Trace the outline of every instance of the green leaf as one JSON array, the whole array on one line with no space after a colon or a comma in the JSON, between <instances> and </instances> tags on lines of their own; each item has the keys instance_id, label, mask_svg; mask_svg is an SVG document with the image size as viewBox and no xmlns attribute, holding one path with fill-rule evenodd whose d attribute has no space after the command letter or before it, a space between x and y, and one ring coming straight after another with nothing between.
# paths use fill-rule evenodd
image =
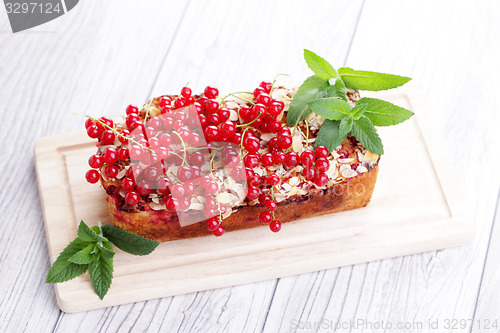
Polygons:
<instances>
[{"instance_id":1,"label":"green leaf","mask_svg":"<svg viewBox=\"0 0 500 333\"><path fill-rule=\"evenodd\" d=\"M346 87L343 81L339 78L337 78L334 84L329 86L326 91L326 96L324 97L338 97L347 102L346 89Z\"/></svg>"},{"instance_id":2,"label":"green leaf","mask_svg":"<svg viewBox=\"0 0 500 333\"><path fill-rule=\"evenodd\" d=\"M320 145L324 145L329 151L333 151L337 147L338 147L347 136L349 132L345 133L345 127L341 132L340 127L341 121L331 120L326 119L322 125L320 129L315 143L315 147Z\"/></svg>"},{"instance_id":3,"label":"green leaf","mask_svg":"<svg viewBox=\"0 0 500 333\"><path fill-rule=\"evenodd\" d=\"M102 256L97 256L89 265L89 271L90 277L96 293L99 297L102 300L107 293L110 287L112 281L113 275L113 259L106 259Z\"/></svg>"},{"instance_id":4,"label":"green leaf","mask_svg":"<svg viewBox=\"0 0 500 333\"><path fill-rule=\"evenodd\" d=\"M87 247L89 244L77 238L68 245L61 253L53 264L48 273L46 281L48 283L58 283L70 280L82 274L87 270L88 266L86 265L82 265L69 262L68 259L70 258L80 251Z\"/></svg>"},{"instance_id":5,"label":"green leaf","mask_svg":"<svg viewBox=\"0 0 500 333\"><path fill-rule=\"evenodd\" d=\"M112 246L110 241L105 241L98 245L98 249L102 256L106 259L110 259L114 257L115 253Z\"/></svg>"},{"instance_id":6,"label":"green leaf","mask_svg":"<svg viewBox=\"0 0 500 333\"><path fill-rule=\"evenodd\" d=\"M372 98L362 98L357 102L357 106L362 105L366 106L366 110L364 114L369 118L373 125L378 126L384 126L395 125L405 121L413 116L413 112L404 108L395 105L386 101L381 100Z\"/></svg>"},{"instance_id":7,"label":"green leaf","mask_svg":"<svg viewBox=\"0 0 500 333\"><path fill-rule=\"evenodd\" d=\"M111 225L103 225L102 228L105 236L115 245L122 250L131 254L138 255L146 255L154 251L154 250L160 243L159 241L155 241L124 230Z\"/></svg>"},{"instance_id":8,"label":"green leaf","mask_svg":"<svg viewBox=\"0 0 500 333\"><path fill-rule=\"evenodd\" d=\"M308 103L313 100L318 98L318 96L322 94L322 91L326 90L329 86L328 81L320 78L316 76L312 76L307 78L299 88L292 101L289 108L287 115L287 122L288 126L293 126L300 121L306 118L312 111L308 108Z\"/></svg>"},{"instance_id":9,"label":"green leaf","mask_svg":"<svg viewBox=\"0 0 500 333\"><path fill-rule=\"evenodd\" d=\"M313 52L306 49L304 49L304 58L309 68L314 72L316 76L322 79L327 80L338 77L338 75L334 68L324 59Z\"/></svg>"},{"instance_id":10,"label":"green leaf","mask_svg":"<svg viewBox=\"0 0 500 333\"><path fill-rule=\"evenodd\" d=\"M97 233L88 226L82 220L78 228L77 233L79 238L84 241L89 242L95 242L102 239Z\"/></svg>"},{"instance_id":11,"label":"green leaf","mask_svg":"<svg viewBox=\"0 0 500 333\"><path fill-rule=\"evenodd\" d=\"M382 142L369 118L364 115L357 120L353 121L353 126L351 131L354 136L365 148L373 153L381 155L384 153Z\"/></svg>"},{"instance_id":12,"label":"green leaf","mask_svg":"<svg viewBox=\"0 0 500 333\"><path fill-rule=\"evenodd\" d=\"M326 119L333 120L340 120L344 117L350 115L350 105L344 101L339 98L333 97L323 98L312 101L309 103L309 107L312 111Z\"/></svg>"},{"instance_id":13,"label":"green leaf","mask_svg":"<svg viewBox=\"0 0 500 333\"><path fill-rule=\"evenodd\" d=\"M351 130L353 126L353 119L349 117L346 117L342 119L340 123L339 128L340 137L345 135L344 139L346 138L351 131Z\"/></svg>"},{"instance_id":14,"label":"green leaf","mask_svg":"<svg viewBox=\"0 0 500 333\"><path fill-rule=\"evenodd\" d=\"M339 68L338 72L345 84L347 88L358 90L364 90L377 91L395 88L403 85L412 79L410 78L396 75L380 73L368 71L362 71L354 70L348 67L344 68Z\"/></svg>"},{"instance_id":15,"label":"green leaf","mask_svg":"<svg viewBox=\"0 0 500 333\"><path fill-rule=\"evenodd\" d=\"M355 107L350 110L350 115L352 118L357 120L358 119L365 113L367 109L367 105L363 104L357 104Z\"/></svg>"},{"instance_id":16,"label":"green leaf","mask_svg":"<svg viewBox=\"0 0 500 333\"><path fill-rule=\"evenodd\" d=\"M97 244L94 243L90 244L86 247L78 252L68 259L68 261L77 264L84 265L88 264L92 261L92 257L91 253L96 246L96 245Z\"/></svg>"}]
</instances>

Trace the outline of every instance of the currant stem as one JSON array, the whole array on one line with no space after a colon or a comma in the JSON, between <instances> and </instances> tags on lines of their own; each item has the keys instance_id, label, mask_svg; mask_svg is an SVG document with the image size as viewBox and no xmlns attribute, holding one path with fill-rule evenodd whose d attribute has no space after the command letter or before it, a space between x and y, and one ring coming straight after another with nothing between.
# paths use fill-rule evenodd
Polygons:
<instances>
[{"instance_id":1,"label":"currant stem","mask_svg":"<svg viewBox=\"0 0 500 333\"><path fill-rule=\"evenodd\" d=\"M240 145L243 149L243 142L244 136L247 130L249 129L253 129L255 128L250 126L246 128L245 129L243 132L240 144Z\"/></svg>"},{"instance_id":2,"label":"currant stem","mask_svg":"<svg viewBox=\"0 0 500 333\"><path fill-rule=\"evenodd\" d=\"M252 92L244 91L240 91L238 92L234 92L229 94L225 96L221 99L221 102L224 102L228 97L233 96L236 94L244 93L249 94L253 94ZM236 98L240 98L241 99L239 96L235 96Z\"/></svg>"},{"instance_id":3,"label":"currant stem","mask_svg":"<svg viewBox=\"0 0 500 333\"><path fill-rule=\"evenodd\" d=\"M249 123L236 125L236 127L244 127L249 126L257 120L259 119L259 118L262 114L262 112L259 112L259 114L255 119L250 122Z\"/></svg>"},{"instance_id":4,"label":"currant stem","mask_svg":"<svg viewBox=\"0 0 500 333\"><path fill-rule=\"evenodd\" d=\"M184 141L180 135L180 134L175 131L172 131L172 133L173 133L178 136L178 137L181 141L181 142L183 149L183 165L188 165L187 160L186 162L186 157L187 153L186 148Z\"/></svg>"}]
</instances>

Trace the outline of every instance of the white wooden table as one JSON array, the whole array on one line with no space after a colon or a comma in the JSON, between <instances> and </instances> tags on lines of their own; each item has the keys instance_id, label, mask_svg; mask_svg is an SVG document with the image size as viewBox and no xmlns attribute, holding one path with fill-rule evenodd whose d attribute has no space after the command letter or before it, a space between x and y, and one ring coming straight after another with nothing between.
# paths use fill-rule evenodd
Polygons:
<instances>
[{"instance_id":1,"label":"white wooden table","mask_svg":"<svg viewBox=\"0 0 500 333\"><path fill-rule=\"evenodd\" d=\"M4 9L0 9L0 135L2 158L0 162L0 332L147 331L275 332L310 331L315 323L323 322L322 331L333 331L336 324L342 326L337 331L375 331L376 325L407 326L406 331L429 331L428 324L437 322L439 332L446 331L447 320L475 320L474 327L457 322L456 331L500 331L500 230L498 209L500 189L498 139L500 76L500 3L496 1L280 1L129 1L109 0L105 1L81 1L75 9L57 20L24 32L12 35ZM83 127L83 115L118 115L128 103L140 104L155 94L178 91L188 80L195 91L213 83L223 91L249 89L264 79L271 79L278 73L290 73L299 81L309 74L301 57L303 48L309 48L324 56L335 65L407 75L425 87L466 194L475 209L477 236L472 244L452 249L403 257L229 288L184 295L75 314L63 314L56 305L53 287L43 282L50 267L33 162L33 142L42 136L79 130ZM485 330L488 321L498 320L498 329Z\"/></svg>"}]
</instances>

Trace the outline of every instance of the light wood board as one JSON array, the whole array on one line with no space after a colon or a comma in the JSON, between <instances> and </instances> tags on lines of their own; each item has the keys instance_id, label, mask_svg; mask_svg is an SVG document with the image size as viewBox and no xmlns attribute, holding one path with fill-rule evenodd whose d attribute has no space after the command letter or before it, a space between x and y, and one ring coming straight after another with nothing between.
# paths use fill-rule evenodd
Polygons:
<instances>
[{"instance_id":1,"label":"light wood board","mask_svg":"<svg viewBox=\"0 0 500 333\"><path fill-rule=\"evenodd\" d=\"M437 131L433 128L430 111L420 90L412 86L377 95L412 110L417 114L410 121L398 126L379 129L385 148L385 155L381 158L379 176L372 200L366 208L287 223L278 234L270 233L266 226L228 233L221 237L205 237L162 243L153 254L145 257L136 257L119 251L115 257L113 285L102 302L94 292L87 274L71 281L55 285L58 304L63 311L74 312L186 293L247 283L369 261L455 246L472 240L475 228L468 206L463 198L450 162ZM41 139L34 145L38 182L43 208L50 257L53 263L59 252L76 236L76 227L81 219L92 225L99 221L110 222L104 199L103 190L84 181L84 173L88 168L87 159L95 150L95 143L80 132Z\"/></svg>"}]
</instances>

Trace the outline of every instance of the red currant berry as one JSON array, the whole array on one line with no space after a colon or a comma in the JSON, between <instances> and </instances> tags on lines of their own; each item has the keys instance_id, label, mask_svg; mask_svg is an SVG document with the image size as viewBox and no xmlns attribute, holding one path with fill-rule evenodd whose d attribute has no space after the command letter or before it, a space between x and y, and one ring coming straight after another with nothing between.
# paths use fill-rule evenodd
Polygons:
<instances>
[{"instance_id":1,"label":"red currant berry","mask_svg":"<svg viewBox=\"0 0 500 333\"><path fill-rule=\"evenodd\" d=\"M266 207L269 211L273 211L277 208L277 204L276 200L270 199L271 200L267 200L264 205L266 206Z\"/></svg>"},{"instance_id":2,"label":"red currant berry","mask_svg":"<svg viewBox=\"0 0 500 333\"><path fill-rule=\"evenodd\" d=\"M269 225L272 232L279 232L281 229L281 222L280 222L277 220L273 220Z\"/></svg>"},{"instance_id":3,"label":"red currant berry","mask_svg":"<svg viewBox=\"0 0 500 333\"><path fill-rule=\"evenodd\" d=\"M291 147L293 141L292 140L291 136L285 135L278 135L277 139L277 143L280 148L283 149L287 149Z\"/></svg>"},{"instance_id":4,"label":"red currant berry","mask_svg":"<svg viewBox=\"0 0 500 333\"><path fill-rule=\"evenodd\" d=\"M181 90L181 95L186 98L190 97L192 93L192 90L188 87L183 87Z\"/></svg>"},{"instance_id":5,"label":"red currant berry","mask_svg":"<svg viewBox=\"0 0 500 333\"><path fill-rule=\"evenodd\" d=\"M222 236L224 232L224 228L221 226L219 226L215 231L214 229L213 234L218 237Z\"/></svg>"},{"instance_id":6,"label":"red currant berry","mask_svg":"<svg viewBox=\"0 0 500 333\"><path fill-rule=\"evenodd\" d=\"M268 81L262 81L259 86L259 87L263 88L266 93L270 93L270 92L272 88L272 83Z\"/></svg>"},{"instance_id":7,"label":"red currant berry","mask_svg":"<svg viewBox=\"0 0 500 333\"><path fill-rule=\"evenodd\" d=\"M284 165L291 168L292 167L294 167L299 164L299 156L297 153L293 152L289 152L285 154L285 156Z\"/></svg>"},{"instance_id":8,"label":"red currant berry","mask_svg":"<svg viewBox=\"0 0 500 333\"><path fill-rule=\"evenodd\" d=\"M250 178L247 178L247 183L251 186L252 186L256 187L260 185L262 179L261 178L258 174L254 173Z\"/></svg>"},{"instance_id":9,"label":"red currant berry","mask_svg":"<svg viewBox=\"0 0 500 333\"><path fill-rule=\"evenodd\" d=\"M227 121L230 117L230 111L226 108L221 108L218 110L218 114L221 122L223 122Z\"/></svg>"},{"instance_id":10,"label":"red currant berry","mask_svg":"<svg viewBox=\"0 0 500 333\"><path fill-rule=\"evenodd\" d=\"M262 211L259 215L259 219L261 222L265 224L269 224L272 220L272 214L270 212L266 211Z\"/></svg>"},{"instance_id":11,"label":"red currant berry","mask_svg":"<svg viewBox=\"0 0 500 333\"><path fill-rule=\"evenodd\" d=\"M101 134L101 130L95 125L91 125L87 130L87 133L89 137L94 139L99 138Z\"/></svg>"},{"instance_id":12,"label":"red currant berry","mask_svg":"<svg viewBox=\"0 0 500 333\"><path fill-rule=\"evenodd\" d=\"M272 100L270 104L275 107L278 109L280 114L283 109L284 109L284 105L283 101L275 99L273 100Z\"/></svg>"},{"instance_id":13,"label":"red currant berry","mask_svg":"<svg viewBox=\"0 0 500 333\"><path fill-rule=\"evenodd\" d=\"M126 130L122 130L120 134L122 135L118 136L119 141L123 144L127 144L129 142L128 138L130 137L130 131L125 129Z\"/></svg>"},{"instance_id":14,"label":"red currant berry","mask_svg":"<svg viewBox=\"0 0 500 333\"><path fill-rule=\"evenodd\" d=\"M159 106L163 108L163 107L168 106L172 105L171 104L171 99L168 97L164 96L159 99Z\"/></svg>"},{"instance_id":15,"label":"red currant berry","mask_svg":"<svg viewBox=\"0 0 500 333\"><path fill-rule=\"evenodd\" d=\"M274 163L273 155L271 153L267 153L263 155L262 154L261 161L262 165L266 167L272 166Z\"/></svg>"},{"instance_id":16,"label":"red currant berry","mask_svg":"<svg viewBox=\"0 0 500 333\"><path fill-rule=\"evenodd\" d=\"M260 94L265 93L267 93L266 90L261 87L259 87L255 89L253 93L255 98L257 98Z\"/></svg>"},{"instance_id":17,"label":"red currant berry","mask_svg":"<svg viewBox=\"0 0 500 333\"><path fill-rule=\"evenodd\" d=\"M139 194L143 196L147 196L152 192L152 188L151 184L144 179L143 179L139 181L136 186L137 187L136 189Z\"/></svg>"},{"instance_id":18,"label":"red currant berry","mask_svg":"<svg viewBox=\"0 0 500 333\"><path fill-rule=\"evenodd\" d=\"M324 173L317 173L315 176L314 181L316 185L321 187L326 185L328 183L329 179L329 177Z\"/></svg>"},{"instance_id":19,"label":"red currant berry","mask_svg":"<svg viewBox=\"0 0 500 333\"><path fill-rule=\"evenodd\" d=\"M309 166L305 168L304 169L302 172L303 176L309 181L313 181L315 177L316 171L315 173L315 169L311 166Z\"/></svg>"},{"instance_id":20,"label":"red currant berry","mask_svg":"<svg viewBox=\"0 0 500 333\"><path fill-rule=\"evenodd\" d=\"M211 125L216 126L220 124L220 119L218 114L216 113L212 113L207 117L207 121L209 125Z\"/></svg>"},{"instance_id":21,"label":"red currant berry","mask_svg":"<svg viewBox=\"0 0 500 333\"><path fill-rule=\"evenodd\" d=\"M204 184L203 183L203 187L206 193L211 194L215 194L218 190L218 185L215 181L211 180L210 181Z\"/></svg>"},{"instance_id":22,"label":"red currant berry","mask_svg":"<svg viewBox=\"0 0 500 333\"><path fill-rule=\"evenodd\" d=\"M318 158L325 157L325 158L329 155L329 151L328 150L324 145L319 145L321 146L317 146L315 150L315 156Z\"/></svg>"},{"instance_id":23,"label":"red currant berry","mask_svg":"<svg viewBox=\"0 0 500 333\"><path fill-rule=\"evenodd\" d=\"M110 165L115 163L118 159L118 155L117 150L113 147L109 147L105 149L103 153L103 159L106 164Z\"/></svg>"},{"instance_id":24,"label":"red currant berry","mask_svg":"<svg viewBox=\"0 0 500 333\"><path fill-rule=\"evenodd\" d=\"M100 175L98 171L91 169L93 170L88 170L85 175L86 179L89 183L94 184L98 182L100 178Z\"/></svg>"},{"instance_id":25,"label":"red currant berry","mask_svg":"<svg viewBox=\"0 0 500 333\"><path fill-rule=\"evenodd\" d=\"M219 216L214 216L216 217L209 218L206 222L206 223L208 230L212 231L212 232L216 230L219 226L220 224L220 220Z\"/></svg>"},{"instance_id":26,"label":"red currant berry","mask_svg":"<svg viewBox=\"0 0 500 333\"><path fill-rule=\"evenodd\" d=\"M204 164L205 160L204 154L199 151L195 151L189 155L189 162L193 165L197 166L201 166Z\"/></svg>"},{"instance_id":27,"label":"red currant berry","mask_svg":"<svg viewBox=\"0 0 500 333\"><path fill-rule=\"evenodd\" d=\"M321 173L325 172L329 169L330 165L328 160L326 158L322 157L320 158L318 158L315 163L316 170Z\"/></svg>"},{"instance_id":28,"label":"red currant berry","mask_svg":"<svg viewBox=\"0 0 500 333\"><path fill-rule=\"evenodd\" d=\"M289 128L287 127L283 127L282 129L278 131L278 136L283 136L283 135L287 136L291 136L291 132Z\"/></svg>"},{"instance_id":29,"label":"red currant berry","mask_svg":"<svg viewBox=\"0 0 500 333\"><path fill-rule=\"evenodd\" d=\"M259 165L260 161L260 159L259 155L253 154L248 154L244 157L243 161L245 166L250 168L254 168Z\"/></svg>"},{"instance_id":30,"label":"red currant berry","mask_svg":"<svg viewBox=\"0 0 500 333\"><path fill-rule=\"evenodd\" d=\"M165 106L164 105L161 109L160 113L163 115L173 115L173 107L169 105Z\"/></svg>"},{"instance_id":31,"label":"red currant berry","mask_svg":"<svg viewBox=\"0 0 500 333\"><path fill-rule=\"evenodd\" d=\"M89 127L93 125L94 125L94 121L92 119L88 118L87 119L85 122L85 129L89 130L88 129Z\"/></svg>"},{"instance_id":32,"label":"red currant berry","mask_svg":"<svg viewBox=\"0 0 500 333\"><path fill-rule=\"evenodd\" d=\"M117 154L118 152L118 158L121 160L126 160L129 156L129 150L127 148L123 147L121 147L120 149L119 147Z\"/></svg>"},{"instance_id":33,"label":"red currant berry","mask_svg":"<svg viewBox=\"0 0 500 333\"><path fill-rule=\"evenodd\" d=\"M136 121L140 121L140 119L138 115L134 113L135 114L131 114L126 117L126 123L128 127L132 128L132 126Z\"/></svg>"},{"instance_id":34,"label":"red currant berry","mask_svg":"<svg viewBox=\"0 0 500 333\"><path fill-rule=\"evenodd\" d=\"M256 98L257 103L264 104L262 105L268 106L271 100L270 96L266 93L261 93L263 94L259 94Z\"/></svg>"},{"instance_id":35,"label":"red currant berry","mask_svg":"<svg viewBox=\"0 0 500 333\"><path fill-rule=\"evenodd\" d=\"M168 211L172 212L176 212L178 204L178 203L177 199L170 197L170 198L166 200L166 207Z\"/></svg>"},{"instance_id":36,"label":"red currant berry","mask_svg":"<svg viewBox=\"0 0 500 333\"><path fill-rule=\"evenodd\" d=\"M115 165L114 164L106 166L105 171L106 175L110 178L115 178L117 175L119 171L119 168Z\"/></svg>"},{"instance_id":37,"label":"red currant berry","mask_svg":"<svg viewBox=\"0 0 500 333\"><path fill-rule=\"evenodd\" d=\"M278 132L281 129L282 125L280 121L276 120L272 120L267 123L269 132L274 133Z\"/></svg>"},{"instance_id":38,"label":"red currant berry","mask_svg":"<svg viewBox=\"0 0 500 333\"><path fill-rule=\"evenodd\" d=\"M216 98L218 96L219 92L217 88L213 86L207 86L204 91L204 94L207 98L212 99Z\"/></svg>"},{"instance_id":39,"label":"red currant berry","mask_svg":"<svg viewBox=\"0 0 500 333\"><path fill-rule=\"evenodd\" d=\"M161 133L158 137L159 143L160 141L161 146L165 147L169 147L172 143L172 138L170 134L166 133Z\"/></svg>"},{"instance_id":40,"label":"red currant berry","mask_svg":"<svg viewBox=\"0 0 500 333\"><path fill-rule=\"evenodd\" d=\"M133 113L138 114L139 110L137 106L130 104L132 105L128 105L126 109L126 114L128 115Z\"/></svg>"},{"instance_id":41,"label":"red currant berry","mask_svg":"<svg viewBox=\"0 0 500 333\"><path fill-rule=\"evenodd\" d=\"M179 180L180 181L184 183L185 182L191 179L192 179L192 175L191 168L187 166L183 166L179 168L177 172L177 176Z\"/></svg>"},{"instance_id":42,"label":"red currant berry","mask_svg":"<svg viewBox=\"0 0 500 333\"><path fill-rule=\"evenodd\" d=\"M250 153L256 153L259 149L260 147L260 143L258 139L254 137L245 137L243 140L243 147Z\"/></svg>"},{"instance_id":43,"label":"red currant berry","mask_svg":"<svg viewBox=\"0 0 500 333\"><path fill-rule=\"evenodd\" d=\"M217 113L219 109L219 103L217 101L213 100L209 100L209 102L207 104L207 108L206 108L209 113Z\"/></svg>"},{"instance_id":44,"label":"red currant berry","mask_svg":"<svg viewBox=\"0 0 500 333\"><path fill-rule=\"evenodd\" d=\"M199 114L203 113L203 106L199 103L201 102L197 102L193 103L193 105L198 115Z\"/></svg>"},{"instance_id":45,"label":"red currant berry","mask_svg":"<svg viewBox=\"0 0 500 333\"><path fill-rule=\"evenodd\" d=\"M303 152L302 152L300 156L301 163L307 166L309 166L313 164L315 159L315 156L313 152L308 150L307 150Z\"/></svg>"},{"instance_id":46,"label":"red currant berry","mask_svg":"<svg viewBox=\"0 0 500 333\"><path fill-rule=\"evenodd\" d=\"M90 167L96 169L101 167L103 163L104 162L102 157L101 156L96 154L91 156L88 161Z\"/></svg>"},{"instance_id":47,"label":"red currant berry","mask_svg":"<svg viewBox=\"0 0 500 333\"><path fill-rule=\"evenodd\" d=\"M279 176L276 175L276 174L272 174L268 176L267 176L265 180L267 185L274 186L278 184L279 184L280 180Z\"/></svg>"},{"instance_id":48,"label":"red currant berry","mask_svg":"<svg viewBox=\"0 0 500 333\"><path fill-rule=\"evenodd\" d=\"M272 200L270 196L270 195L262 193L261 195L260 193L258 200L259 198L259 202L261 205L265 205L268 201Z\"/></svg>"},{"instance_id":49,"label":"red currant berry","mask_svg":"<svg viewBox=\"0 0 500 333\"><path fill-rule=\"evenodd\" d=\"M171 186L170 180L166 177L162 177L158 179L157 184L157 190L161 193L165 195L168 195L170 192L170 184Z\"/></svg>"},{"instance_id":50,"label":"red currant berry","mask_svg":"<svg viewBox=\"0 0 500 333\"><path fill-rule=\"evenodd\" d=\"M266 106L262 104L258 103L259 104L255 104L251 110L252 118L253 119L257 118L258 117L263 117L261 118L262 120L267 111Z\"/></svg>"},{"instance_id":51,"label":"red currant berry","mask_svg":"<svg viewBox=\"0 0 500 333\"><path fill-rule=\"evenodd\" d=\"M251 186L249 186L248 189L247 193L247 197L250 201L251 200L257 199L260 193L260 191L257 187Z\"/></svg>"},{"instance_id":52,"label":"red currant berry","mask_svg":"<svg viewBox=\"0 0 500 333\"><path fill-rule=\"evenodd\" d=\"M244 122L247 122L252 120L252 109L248 107L244 106L240 108L239 113L239 114L241 118Z\"/></svg>"},{"instance_id":53,"label":"red currant berry","mask_svg":"<svg viewBox=\"0 0 500 333\"><path fill-rule=\"evenodd\" d=\"M132 146L130 149L129 154L132 160L139 160L142 152L142 149L138 146Z\"/></svg>"},{"instance_id":54,"label":"red currant berry","mask_svg":"<svg viewBox=\"0 0 500 333\"><path fill-rule=\"evenodd\" d=\"M136 184L135 183L134 179L130 177L124 177L122 180L122 187L125 191L129 192L133 190L134 189Z\"/></svg>"},{"instance_id":55,"label":"red currant berry","mask_svg":"<svg viewBox=\"0 0 500 333\"><path fill-rule=\"evenodd\" d=\"M160 174L159 170L156 167L152 166L148 166L144 171L144 176L146 180L151 181L156 181L158 178Z\"/></svg>"},{"instance_id":56,"label":"red currant berry","mask_svg":"<svg viewBox=\"0 0 500 333\"><path fill-rule=\"evenodd\" d=\"M137 192L131 191L133 192L128 192L125 196L125 202L130 205L133 206L137 204L139 202L140 198L139 194Z\"/></svg>"},{"instance_id":57,"label":"red currant berry","mask_svg":"<svg viewBox=\"0 0 500 333\"><path fill-rule=\"evenodd\" d=\"M226 122L222 124L220 128L221 136L225 138L231 138L236 132L236 127L234 123L230 122Z\"/></svg>"},{"instance_id":58,"label":"red currant berry","mask_svg":"<svg viewBox=\"0 0 500 333\"><path fill-rule=\"evenodd\" d=\"M189 198L185 197L182 197L177 199L178 203L177 209L180 211L184 211L188 210L191 204L191 202Z\"/></svg>"},{"instance_id":59,"label":"red currant berry","mask_svg":"<svg viewBox=\"0 0 500 333\"><path fill-rule=\"evenodd\" d=\"M99 123L99 124L97 125L102 126L103 131L104 129L113 128L114 126L114 125L113 121L109 118L104 116L99 119L100 121L101 122L105 124L106 126L103 125Z\"/></svg>"},{"instance_id":60,"label":"red currant berry","mask_svg":"<svg viewBox=\"0 0 500 333\"><path fill-rule=\"evenodd\" d=\"M206 127L205 126L204 133L205 137L208 142L216 141L220 138L220 134L219 129L215 126L210 125Z\"/></svg>"},{"instance_id":61,"label":"red currant berry","mask_svg":"<svg viewBox=\"0 0 500 333\"><path fill-rule=\"evenodd\" d=\"M273 158L274 162L274 163L279 164L284 163L285 159L285 153L282 153L284 152L278 150L274 150L272 153Z\"/></svg>"}]
</instances>

